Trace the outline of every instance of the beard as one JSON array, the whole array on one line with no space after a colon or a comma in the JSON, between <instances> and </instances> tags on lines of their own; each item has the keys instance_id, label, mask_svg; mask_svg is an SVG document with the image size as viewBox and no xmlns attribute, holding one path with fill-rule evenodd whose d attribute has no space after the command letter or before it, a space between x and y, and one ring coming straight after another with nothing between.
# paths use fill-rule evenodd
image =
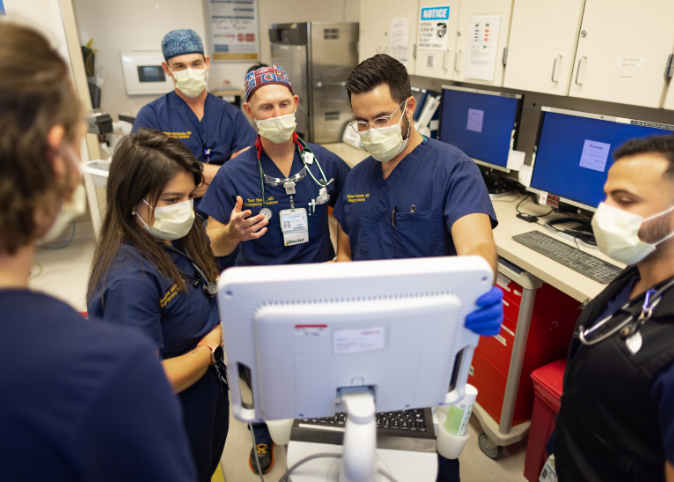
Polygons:
<instances>
[{"instance_id":1,"label":"beard","mask_svg":"<svg viewBox=\"0 0 674 482\"><path fill-rule=\"evenodd\" d=\"M650 244L654 244L662 240L671 233L671 220L674 215L674 211L669 212L647 223L647 226L642 226L639 233L639 237L642 241Z\"/></svg>"},{"instance_id":2,"label":"beard","mask_svg":"<svg viewBox=\"0 0 674 482\"><path fill-rule=\"evenodd\" d=\"M402 139L405 140L408 138L411 133L411 121L406 117L408 116L403 115L403 117L400 124L401 124L401 131Z\"/></svg>"}]
</instances>

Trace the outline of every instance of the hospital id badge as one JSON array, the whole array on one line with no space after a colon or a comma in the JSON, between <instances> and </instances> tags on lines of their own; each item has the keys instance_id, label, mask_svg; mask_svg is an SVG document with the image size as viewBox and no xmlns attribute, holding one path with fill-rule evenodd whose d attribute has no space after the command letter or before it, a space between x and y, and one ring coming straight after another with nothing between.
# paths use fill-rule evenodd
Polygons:
<instances>
[{"instance_id":1,"label":"hospital id badge","mask_svg":"<svg viewBox=\"0 0 674 482\"><path fill-rule=\"evenodd\" d=\"M308 217L306 209L302 208L296 209L282 210L280 213L280 221L284 239L284 246L291 246L308 242L309 241L308 226Z\"/></svg>"}]
</instances>

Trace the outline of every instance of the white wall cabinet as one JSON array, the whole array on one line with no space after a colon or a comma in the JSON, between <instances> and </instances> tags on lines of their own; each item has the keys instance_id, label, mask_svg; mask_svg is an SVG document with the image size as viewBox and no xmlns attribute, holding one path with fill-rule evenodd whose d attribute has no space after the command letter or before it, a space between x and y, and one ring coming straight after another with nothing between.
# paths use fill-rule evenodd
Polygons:
<instances>
[{"instance_id":1,"label":"white wall cabinet","mask_svg":"<svg viewBox=\"0 0 674 482\"><path fill-rule=\"evenodd\" d=\"M457 34L460 6L460 0L420 0L417 16L418 37L417 44L416 75L448 80L453 80L455 54L456 50ZM448 19L444 19L441 12L437 15L441 19L429 21L434 25L429 33L429 27L423 27L427 32L422 32L420 22L429 23L423 15L426 8L427 17L432 17L431 13L436 9L449 8ZM427 42L420 42L422 34L433 35L433 48L422 48Z\"/></svg>"},{"instance_id":2,"label":"white wall cabinet","mask_svg":"<svg viewBox=\"0 0 674 482\"><path fill-rule=\"evenodd\" d=\"M503 85L508 88L559 95L568 95L585 0L566 0L562 2L555 0L515 0L508 44L508 54Z\"/></svg>"},{"instance_id":3,"label":"white wall cabinet","mask_svg":"<svg viewBox=\"0 0 674 482\"><path fill-rule=\"evenodd\" d=\"M503 82L504 67L503 62L504 49L507 45L513 4L513 0L463 0L460 7L454 80L479 84L501 86ZM476 17L490 17L492 21L477 21ZM495 18L498 18L498 33L495 32ZM495 56L489 59L488 52L494 52ZM488 71L487 79L483 74ZM488 42L481 42L488 37Z\"/></svg>"},{"instance_id":4,"label":"white wall cabinet","mask_svg":"<svg viewBox=\"0 0 674 482\"><path fill-rule=\"evenodd\" d=\"M360 4L360 27L359 50L359 62L380 53L385 53L400 59L401 51L392 51L392 36L397 32L392 32L392 19L409 18L409 26L406 56L407 60L406 65L409 73L414 74L415 70L414 47L417 41L418 9L418 0L362 0Z\"/></svg>"},{"instance_id":5,"label":"white wall cabinet","mask_svg":"<svg viewBox=\"0 0 674 482\"><path fill-rule=\"evenodd\" d=\"M674 14L674 1L652 0L586 0L569 96L656 108L660 107L666 83L664 73L668 57L674 49L674 30L670 27Z\"/></svg>"}]
</instances>

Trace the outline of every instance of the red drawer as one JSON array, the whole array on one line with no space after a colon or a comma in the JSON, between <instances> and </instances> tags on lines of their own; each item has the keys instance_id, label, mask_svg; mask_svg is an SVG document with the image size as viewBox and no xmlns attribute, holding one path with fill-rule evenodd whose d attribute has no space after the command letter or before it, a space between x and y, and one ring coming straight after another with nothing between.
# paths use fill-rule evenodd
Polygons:
<instances>
[{"instance_id":1,"label":"red drawer","mask_svg":"<svg viewBox=\"0 0 674 482\"><path fill-rule=\"evenodd\" d=\"M519 316L520 306L511 301L512 300L503 299L504 313L504 320L503 325L507 327L512 333L514 336L514 331L516 330L517 322Z\"/></svg>"},{"instance_id":2,"label":"red drawer","mask_svg":"<svg viewBox=\"0 0 674 482\"><path fill-rule=\"evenodd\" d=\"M502 326L500 334L496 336L488 337L481 337L478 345L477 350L499 370L504 376L508 375L514 340L514 336L510 333Z\"/></svg>"},{"instance_id":3,"label":"red drawer","mask_svg":"<svg viewBox=\"0 0 674 482\"><path fill-rule=\"evenodd\" d=\"M504 294L504 299L519 306L521 303L523 288L517 283L513 281L506 276L498 272L497 279L497 285L503 290Z\"/></svg>"},{"instance_id":4,"label":"red drawer","mask_svg":"<svg viewBox=\"0 0 674 482\"><path fill-rule=\"evenodd\" d=\"M496 422L500 424L501 418L501 414L505 391L507 379L499 370L482 355L479 351L475 351L473 357L470 375L467 382L476 387L478 391L477 401Z\"/></svg>"}]
</instances>

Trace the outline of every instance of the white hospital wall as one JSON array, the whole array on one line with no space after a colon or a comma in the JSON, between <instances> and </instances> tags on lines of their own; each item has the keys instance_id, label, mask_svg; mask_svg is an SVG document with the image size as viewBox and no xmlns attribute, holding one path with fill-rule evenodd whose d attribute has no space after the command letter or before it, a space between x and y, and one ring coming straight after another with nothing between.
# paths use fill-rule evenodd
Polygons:
<instances>
[{"instance_id":1,"label":"white hospital wall","mask_svg":"<svg viewBox=\"0 0 674 482\"><path fill-rule=\"evenodd\" d=\"M194 29L202 38L208 55L210 49L206 36L206 20L203 0L73 0L82 44L86 43L90 36L94 38L93 48L98 49L95 60L97 67L103 67L106 72L105 84L102 89L101 108L115 118L120 112L135 115L142 106L158 97L157 95L127 96L121 67L120 50L159 50L162 37L170 30L182 28ZM358 21L360 0L258 0L259 28L262 62L269 63L270 49L267 30L274 23L314 21ZM217 63L212 62L209 77L209 90L216 90L229 87L242 90L246 71L254 62ZM23 2L28 0L10 0L14 2Z\"/></svg>"}]
</instances>

